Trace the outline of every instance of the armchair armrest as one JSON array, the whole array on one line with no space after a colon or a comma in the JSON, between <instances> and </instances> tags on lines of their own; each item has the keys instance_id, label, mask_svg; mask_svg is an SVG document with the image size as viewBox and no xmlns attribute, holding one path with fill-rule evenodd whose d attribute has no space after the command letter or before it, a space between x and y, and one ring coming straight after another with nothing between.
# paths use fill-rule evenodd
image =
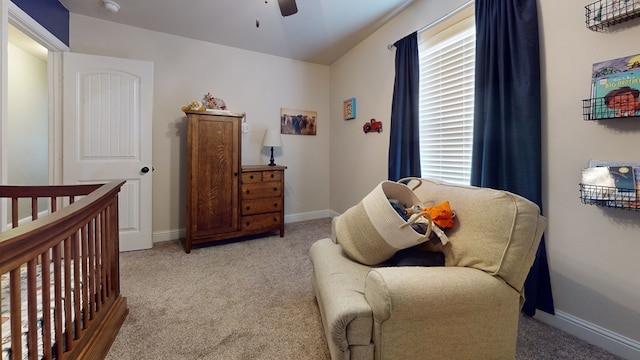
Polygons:
<instances>
[{"instance_id":1,"label":"armchair armrest","mask_svg":"<svg viewBox=\"0 0 640 360\"><path fill-rule=\"evenodd\" d=\"M453 358L458 359L501 358L514 358L521 295L499 278L477 269L462 267L387 267L373 269L368 273L365 283L365 297L372 310L374 321L374 330L373 334L376 358L433 359Z\"/></svg>"}]
</instances>

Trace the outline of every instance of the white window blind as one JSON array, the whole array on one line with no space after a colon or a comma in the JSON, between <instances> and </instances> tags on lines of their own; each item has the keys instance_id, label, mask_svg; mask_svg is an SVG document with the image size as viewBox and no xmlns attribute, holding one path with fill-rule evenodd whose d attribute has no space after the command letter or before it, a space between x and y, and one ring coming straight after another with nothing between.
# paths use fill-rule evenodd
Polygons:
<instances>
[{"instance_id":1,"label":"white window blind","mask_svg":"<svg viewBox=\"0 0 640 360\"><path fill-rule=\"evenodd\" d=\"M461 16L451 18L438 25L438 29L428 29L420 33L419 41L420 87L420 101L419 105L420 117L420 152L422 177L433 178L460 184L470 184L470 178L473 126L475 62L475 27L473 13L469 17L468 13Z\"/></svg>"}]
</instances>

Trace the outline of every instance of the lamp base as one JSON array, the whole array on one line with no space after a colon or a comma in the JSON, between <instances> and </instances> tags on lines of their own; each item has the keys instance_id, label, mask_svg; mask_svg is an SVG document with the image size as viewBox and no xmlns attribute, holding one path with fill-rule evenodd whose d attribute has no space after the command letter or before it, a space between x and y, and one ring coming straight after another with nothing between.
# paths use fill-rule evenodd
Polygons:
<instances>
[{"instance_id":1,"label":"lamp base","mask_svg":"<svg viewBox=\"0 0 640 360\"><path fill-rule=\"evenodd\" d=\"M271 149L271 153L270 162L268 165L269 166L276 166L275 161L274 163L274 158L273 153L274 149L272 145Z\"/></svg>"}]
</instances>

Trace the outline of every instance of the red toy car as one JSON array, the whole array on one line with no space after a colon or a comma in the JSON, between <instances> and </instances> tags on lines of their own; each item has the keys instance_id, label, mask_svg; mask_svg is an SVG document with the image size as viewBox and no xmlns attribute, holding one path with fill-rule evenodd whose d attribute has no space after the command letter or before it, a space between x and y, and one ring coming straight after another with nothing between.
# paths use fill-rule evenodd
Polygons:
<instances>
[{"instance_id":1,"label":"red toy car","mask_svg":"<svg viewBox=\"0 0 640 360\"><path fill-rule=\"evenodd\" d=\"M382 122L371 118L370 122L368 122L363 125L363 129L364 133L375 131L379 133L382 132Z\"/></svg>"}]
</instances>

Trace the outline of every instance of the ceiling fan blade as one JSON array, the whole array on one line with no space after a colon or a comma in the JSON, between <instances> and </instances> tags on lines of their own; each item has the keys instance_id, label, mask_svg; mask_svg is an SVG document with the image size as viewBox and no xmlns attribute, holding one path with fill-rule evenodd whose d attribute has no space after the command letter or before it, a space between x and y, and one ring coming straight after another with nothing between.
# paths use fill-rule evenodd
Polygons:
<instances>
[{"instance_id":1,"label":"ceiling fan blade","mask_svg":"<svg viewBox=\"0 0 640 360\"><path fill-rule=\"evenodd\" d=\"M295 0L278 0L278 2L282 16L284 17L292 15L298 12L297 6Z\"/></svg>"}]
</instances>

